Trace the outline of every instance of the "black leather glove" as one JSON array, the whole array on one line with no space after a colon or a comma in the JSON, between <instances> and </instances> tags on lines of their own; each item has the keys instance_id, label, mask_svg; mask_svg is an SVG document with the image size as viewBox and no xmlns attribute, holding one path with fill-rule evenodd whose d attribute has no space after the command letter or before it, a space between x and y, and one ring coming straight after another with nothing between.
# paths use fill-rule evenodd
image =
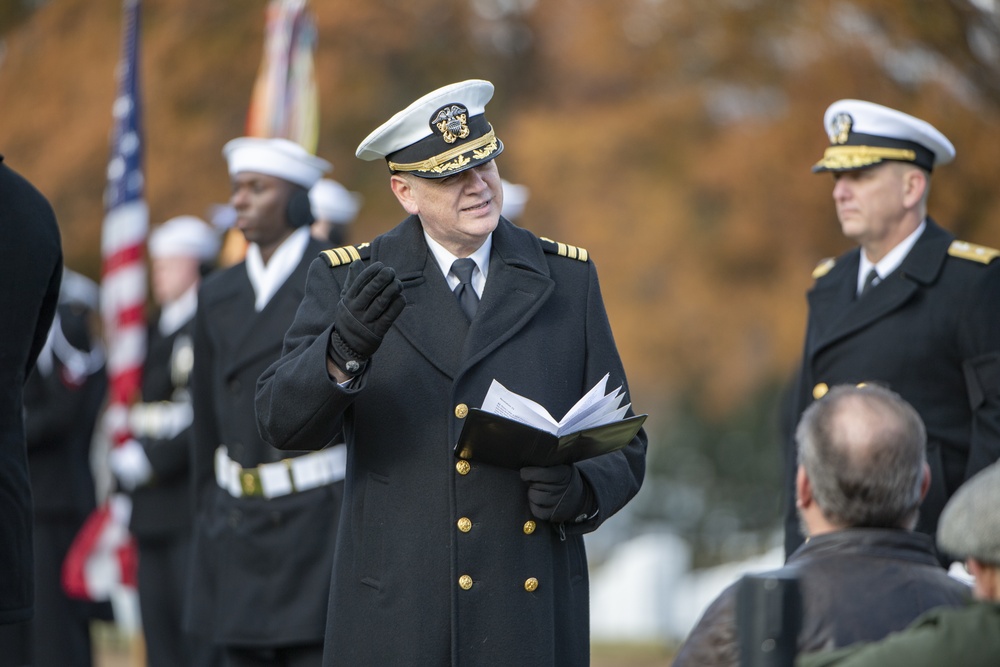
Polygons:
<instances>
[{"instance_id":1,"label":"black leather glove","mask_svg":"<svg viewBox=\"0 0 1000 667\"><path fill-rule=\"evenodd\" d=\"M405 306L401 282L396 278L394 269L379 262L374 262L367 267L359 260L355 260L349 267L343 291L334 313L334 329L331 335L327 351L331 361L347 374L354 375L359 373L380 345L384 336Z\"/></svg>"},{"instance_id":2,"label":"black leather glove","mask_svg":"<svg viewBox=\"0 0 1000 667\"><path fill-rule=\"evenodd\" d=\"M592 501L586 483L575 465L557 465L549 467L525 467L520 470L521 480L528 483L527 493L530 510L536 518L553 523L574 522L587 517L589 513L589 505Z\"/></svg>"}]
</instances>

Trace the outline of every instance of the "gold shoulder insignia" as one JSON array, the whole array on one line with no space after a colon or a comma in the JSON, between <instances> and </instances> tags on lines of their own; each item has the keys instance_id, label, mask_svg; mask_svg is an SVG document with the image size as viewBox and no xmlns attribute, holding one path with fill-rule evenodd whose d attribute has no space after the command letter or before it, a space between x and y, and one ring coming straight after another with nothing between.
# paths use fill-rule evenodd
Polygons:
<instances>
[{"instance_id":1,"label":"gold shoulder insignia","mask_svg":"<svg viewBox=\"0 0 1000 667\"><path fill-rule=\"evenodd\" d=\"M331 268L352 263L354 260L367 259L370 255L370 251L366 252L370 245L369 243L363 243L355 246L345 246L322 251L321 255L325 257L330 264Z\"/></svg>"},{"instance_id":2,"label":"gold shoulder insignia","mask_svg":"<svg viewBox=\"0 0 1000 667\"><path fill-rule=\"evenodd\" d=\"M987 247L958 240L954 240L951 244L948 250L948 255L982 263L988 264L1000 255L1000 250Z\"/></svg>"},{"instance_id":3,"label":"gold shoulder insignia","mask_svg":"<svg viewBox=\"0 0 1000 667\"><path fill-rule=\"evenodd\" d=\"M818 279L824 276L835 266L836 262L835 258L826 258L819 263L814 269L812 273L812 279Z\"/></svg>"},{"instance_id":4,"label":"gold shoulder insignia","mask_svg":"<svg viewBox=\"0 0 1000 667\"><path fill-rule=\"evenodd\" d=\"M540 239L543 243L543 249L547 252L574 259L584 262L589 260L589 254L587 250L583 248L555 241L541 236Z\"/></svg>"}]
</instances>

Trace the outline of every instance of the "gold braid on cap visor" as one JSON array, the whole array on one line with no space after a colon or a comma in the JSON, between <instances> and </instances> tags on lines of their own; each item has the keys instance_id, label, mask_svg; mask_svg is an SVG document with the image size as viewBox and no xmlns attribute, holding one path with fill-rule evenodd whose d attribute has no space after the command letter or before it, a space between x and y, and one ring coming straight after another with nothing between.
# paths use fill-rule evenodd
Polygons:
<instances>
[{"instance_id":1,"label":"gold braid on cap visor","mask_svg":"<svg viewBox=\"0 0 1000 667\"><path fill-rule=\"evenodd\" d=\"M473 157L477 159L485 158L497 150L498 144L491 125L490 131L479 138L417 163L396 163L388 160L388 166L392 171L409 172L430 172L441 173L462 167L470 162L470 158L462 156L473 150Z\"/></svg>"},{"instance_id":2,"label":"gold braid on cap visor","mask_svg":"<svg viewBox=\"0 0 1000 667\"><path fill-rule=\"evenodd\" d=\"M814 166L830 169L849 169L865 167L878 163L884 160L892 160L914 162L916 158L916 152L908 149L882 147L845 145L827 147L823 159Z\"/></svg>"}]
</instances>

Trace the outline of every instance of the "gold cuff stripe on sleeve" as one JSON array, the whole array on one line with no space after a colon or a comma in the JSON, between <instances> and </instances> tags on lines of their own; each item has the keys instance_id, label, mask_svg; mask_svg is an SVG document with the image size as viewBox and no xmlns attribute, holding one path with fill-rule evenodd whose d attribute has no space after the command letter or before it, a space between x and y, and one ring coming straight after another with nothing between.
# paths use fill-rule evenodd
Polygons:
<instances>
[{"instance_id":1,"label":"gold cuff stripe on sleeve","mask_svg":"<svg viewBox=\"0 0 1000 667\"><path fill-rule=\"evenodd\" d=\"M360 255L354 246L344 246L346 247L335 248L323 251L322 254L326 255L333 267L351 263L352 261L360 259Z\"/></svg>"},{"instance_id":2,"label":"gold cuff stripe on sleeve","mask_svg":"<svg viewBox=\"0 0 1000 667\"><path fill-rule=\"evenodd\" d=\"M398 163L389 161L388 165L391 170L404 172L419 171L441 171L437 168L453 159L471 151L493 144L493 149L476 154L476 158L485 157L496 150L496 137L491 125L490 131L474 141L456 147L420 162L412 163Z\"/></svg>"},{"instance_id":3,"label":"gold cuff stripe on sleeve","mask_svg":"<svg viewBox=\"0 0 1000 667\"><path fill-rule=\"evenodd\" d=\"M826 149L823 159L816 164L816 166L832 169L856 168L873 165L883 160L892 160L912 162L916 160L916 154L914 150L883 147L865 146L831 146Z\"/></svg>"}]
</instances>

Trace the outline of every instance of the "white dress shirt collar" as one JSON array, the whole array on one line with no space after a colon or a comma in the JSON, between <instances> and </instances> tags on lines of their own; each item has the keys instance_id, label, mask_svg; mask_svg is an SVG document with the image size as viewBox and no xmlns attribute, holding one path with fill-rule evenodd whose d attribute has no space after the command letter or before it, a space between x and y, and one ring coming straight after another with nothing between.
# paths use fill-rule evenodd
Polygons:
<instances>
[{"instance_id":1,"label":"white dress shirt collar","mask_svg":"<svg viewBox=\"0 0 1000 667\"><path fill-rule=\"evenodd\" d=\"M480 247L469 257L475 262L476 266L472 276L472 284L477 294L481 299L489 269L489 262L492 243L492 232ZM459 284L459 279L451 273L451 266L458 258L424 232L424 236L428 246L438 265L452 290Z\"/></svg>"},{"instance_id":2,"label":"white dress shirt collar","mask_svg":"<svg viewBox=\"0 0 1000 667\"><path fill-rule=\"evenodd\" d=\"M259 247L255 242L248 246L246 256L246 266L249 279L256 295L255 306L256 311L260 312L296 268L301 260L310 239L309 227L305 226L296 230L275 250L267 264L263 262Z\"/></svg>"},{"instance_id":3,"label":"white dress shirt collar","mask_svg":"<svg viewBox=\"0 0 1000 667\"><path fill-rule=\"evenodd\" d=\"M879 277L874 284L879 283L902 263L926 227L926 222L922 221L916 230L915 230L885 255L881 260L873 264L867 257L863 249L860 250L860 261L856 293L860 294L866 278L872 268L876 269Z\"/></svg>"}]
</instances>

